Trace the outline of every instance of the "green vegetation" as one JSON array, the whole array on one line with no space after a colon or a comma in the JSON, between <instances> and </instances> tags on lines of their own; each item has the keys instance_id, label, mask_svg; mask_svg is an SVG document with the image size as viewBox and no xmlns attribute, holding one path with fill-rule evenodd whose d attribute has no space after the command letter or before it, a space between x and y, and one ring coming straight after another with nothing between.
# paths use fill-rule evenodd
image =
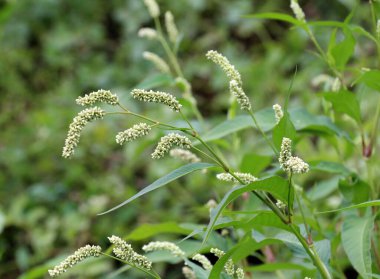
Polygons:
<instances>
[{"instance_id":1,"label":"green vegetation","mask_svg":"<svg viewBox=\"0 0 380 279\"><path fill-rule=\"evenodd\" d=\"M379 144L380 92L380 5L377 1L299 1L198 1L152 1L59 1L44 0L31 3L24 1L6 1L0 5L0 101L2 135L0 142L0 278L42 278L59 275L63 278L333 278L380 278L379 208L380 204Z\"/></svg>"}]
</instances>

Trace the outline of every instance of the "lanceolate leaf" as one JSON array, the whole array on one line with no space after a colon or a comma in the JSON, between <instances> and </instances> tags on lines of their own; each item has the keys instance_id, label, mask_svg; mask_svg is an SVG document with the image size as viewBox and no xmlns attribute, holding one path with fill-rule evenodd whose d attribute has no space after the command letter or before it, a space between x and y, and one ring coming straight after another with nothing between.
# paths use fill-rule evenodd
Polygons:
<instances>
[{"instance_id":1,"label":"lanceolate leaf","mask_svg":"<svg viewBox=\"0 0 380 279\"><path fill-rule=\"evenodd\" d=\"M328 118L324 116L318 116L310 114L308 111L302 108L296 108L289 111L291 121L294 125L297 131L313 132L317 132L329 134L333 134L347 138L349 137L345 132L340 129ZM247 115L239 115L233 119L224 121L203 135L202 138L206 141L212 141L247 128L255 128L251 117ZM255 116L259 124L264 131L270 131L276 124L273 109L265 109L257 112Z\"/></svg>"},{"instance_id":2,"label":"lanceolate leaf","mask_svg":"<svg viewBox=\"0 0 380 279\"><path fill-rule=\"evenodd\" d=\"M241 195L245 192L249 192L255 190L260 190L269 192L277 198L287 204L288 185L288 181L280 177L274 176L266 179L259 180L247 185L243 185L235 187L225 194L222 200L218 205L212 212L210 221L208 226L204 237L203 244L207 242L208 237L213 229L218 218L226 206L235 199Z\"/></svg>"},{"instance_id":3,"label":"lanceolate leaf","mask_svg":"<svg viewBox=\"0 0 380 279\"><path fill-rule=\"evenodd\" d=\"M342 231L342 244L345 251L352 265L364 279L371 278L368 274L372 273L371 267L372 263L371 256L371 235L373 230L374 222L373 217L370 216L366 217L359 217L351 215L347 217L343 224Z\"/></svg>"},{"instance_id":4,"label":"lanceolate leaf","mask_svg":"<svg viewBox=\"0 0 380 279\"><path fill-rule=\"evenodd\" d=\"M217 165L206 163L191 163L177 169L162 177L157 180L133 196L122 203L105 212L99 214L97 215L101 215L109 213L121 207L142 196L152 191L162 187L173 181L194 171L209 168Z\"/></svg>"},{"instance_id":5,"label":"lanceolate leaf","mask_svg":"<svg viewBox=\"0 0 380 279\"><path fill-rule=\"evenodd\" d=\"M338 112L346 114L352 118L358 123L362 122L361 121L360 108L359 103L354 93L353 93L349 91L344 90L337 92L333 92L323 93L324 98L331 103L334 109Z\"/></svg>"},{"instance_id":6,"label":"lanceolate leaf","mask_svg":"<svg viewBox=\"0 0 380 279\"><path fill-rule=\"evenodd\" d=\"M277 20L286 22L290 23L294 25L299 25L304 24L295 18L287 14L277 13L259 13L257 14L243 16L247 18L264 19Z\"/></svg>"},{"instance_id":7,"label":"lanceolate leaf","mask_svg":"<svg viewBox=\"0 0 380 279\"><path fill-rule=\"evenodd\" d=\"M380 206L380 200L375 200L371 201L365 202L358 204L346 207L333 210L321 212L316 213L318 214L323 214L327 213L336 212L344 211L357 208L369 207L376 206Z\"/></svg>"},{"instance_id":8,"label":"lanceolate leaf","mask_svg":"<svg viewBox=\"0 0 380 279\"><path fill-rule=\"evenodd\" d=\"M140 226L127 235L126 240L131 240L135 241L144 239L151 238L151 237L161 233L182 234L188 234L192 232L192 231L193 230L182 227L174 222L165 222L167 223L151 224L144 224Z\"/></svg>"}]
</instances>

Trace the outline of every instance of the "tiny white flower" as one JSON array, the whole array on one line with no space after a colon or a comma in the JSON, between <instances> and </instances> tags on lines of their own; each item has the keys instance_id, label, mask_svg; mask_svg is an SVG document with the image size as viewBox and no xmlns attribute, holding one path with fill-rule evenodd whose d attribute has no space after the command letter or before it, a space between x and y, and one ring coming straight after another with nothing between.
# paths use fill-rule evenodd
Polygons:
<instances>
[{"instance_id":1,"label":"tiny white flower","mask_svg":"<svg viewBox=\"0 0 380 279\"><path fill-rule=\"evenodd\" d=\"M274 106L273 104L273 108L275 115L276 123L278 124L282 118L283 116L283 112L281 106L279 104L275 104Z\"/></svg>"},{"instance_id":2,"label":"tiny white flower","mask_svg":"<svg viewBox=\"0 0 380 279\"><path fill-rule=\"evenodd\" d=\"M185 266L182 268L182 272L185 278L188 279L196 279L196 276L194 271L190 268L186 266Z\"/></svg>"},{"instance_id":3,"label":"tiny white flower","mask_svg":"<svg viewBox=\"0 0 380 279\"><path fill-rule=\"evenodd\" d=\"M165 14L165 24L166 28L169 38L172 43L176 43L178 36L178 31L174 21L174 17L172 13L169 11L168 10Z\"/></svg>"},{"instance_id":4,"label":"tiny white flower","mask_svg":"<svg viewBox=\"0 0 380 279\"><path fill-rule=\"evenodd\" d=\"M181 107L182 107L174 96L170 94L164 92L156 91L149 90L149 91L141 89L133 89L131 93L132 97L140 101L147 102L161 103L166 105L170 107L173 111L179 112Z\"/></svg>"},{"instance_id":5,"label":"tiny white flower","mask_svg":"<svg viewBox=\"0 0 380 279\"><path fill-rule=\"evenodd\" d=\"M145 27L138 30L138 36L142 38L146 38L150 40L153 40L158 38L158 35L156 30L152 28Z\"/></svg>"},{"instance_id":6,"label":"tiny white flower","mask_svg":"<svg viewBox=\"0 0 380 279\"><path fill-rule=\"evenodd\" d=\"M158 70L163 73L170 73L170 69L168 65L161 57L154 53L148 51L144 51L143 54L143 58L146 60L151 62L157 69Z\"/></svg>"},{"instance_id":7,"label":"tiny white flower","mask_svg":"<svg viewBox=\"0 0 380 279\"><path fill-rule=\"evenodd\" d=\"M68 257L63 261L52 269L53 270L48 270L49 275L52 277L56 277L67 271L70 268L89 257L97 257L99 256L101 252L101 247L99 246L95 246L87 245L85 246L80 248L72 255Z\"/></svg>"},{"instance_id":8,"label":"tiny white flower","mask_svg":"<svg viewBox=\"0 0 380 279\"><path fill-rule=\"evenodd\" d=\"M243 90L236 80L231 80L230 83L230 90L231 94L235 97L240 106L241 110L249 111L251 109L251 105L250 101L248 97Z\"/></svg>"},{"instance_id":9,"label":"tiny white flower","mask_svg":"<svg viewBox=\"0 0 380 279\"><path fill-rule=\"evenodd\" d=\"M133 127L126 130L118 133L116 136L116 142L122 146L125 142L129 142L141 137L147 135L151 129L151 126L145 123L141 123L133 125Z\"/></svg>"},{"instance_id":10,"label":"tiny white flower","mask_svg":"<svg viewBox=\"0 0 380 279\"><path fill-rule=\"evenodd\" d=\"M212 265L208 259L204 255L198 254L196 254L191 258L195 261L199 261L197 262L201 263L202 267L206 270L210 270L212 269Z\"/></svg>"},{"instance_id":11,"label":"tiny white flower","mask_svg":"<svg viewBox=\"0 0 380 279\"><path fill-rule=\"evenodd\" d=\"M305 15L297 0L291 0L290 8L291 8L297 20L304 22L306 22L305 17Z\"/></svg>"},{"instance_id":12,"label":"tiny white flower","mask_svg":"<svg viewBox=\"0 0 380 279\"><path fill-rule=\"evenodd\" d=\"M165 154L169 152L169 151L174 145L183 148L187 148L188 150L191 146L191 142L187 137L180 135L176 133L169 133L169 134L161 138L156 148L152 154L151 153L151 157L154 159L158 159L163 158Z\"/></svg>"},{"instance_id":13,"label":"tiny white flower","mask_svg":"<svg viewBox=\"0 0 380 279\"><path fill-rule=\"evenodd\" d=\"M212 50L211 50L206 53L206 57L210 60L214 62L215 64L219 65L226 74L230 80L235 80L240 87L242 86L242 82L240 73L239 73L226 57L216 51Z\"/></svg>"},{"instance_id":14,"label":"tiny white flower","mask_svg":"<svg viewBox=\"0 0 380 279\"><path fill-rule=\"evenodd\" d=\"M146 245L145 245L141 248L146 252L158 251L163 250L168 251L177 257L183 257L186 255L185 254L178 246L173 243L166 241L154 241L156 242L151 242Z\"/></svg>"},{"instance_id":15,"label":"tiny white flower","mask_svg":"<svg viewBox=\"0 0 380 279\"><path fill-rule=\"evenodd\" d=\"M155 18L159 16L160 15L160 11L159 7L156 2L155 0L144 0L144 2L146 6L151 17Z\"/></svg>"},{"instance_id":16,"label":"tiny white flower","mask_svg":"<svg viewBox=\"0 0 380 279\"><path fill-rule=\"evenodd\" d=\"M112 94L109 90L105 90L101 89L99 91L93 92L82 97L78 97L76 100L76 103L83 106L86 106L95 104L96 102L105 103L112 105L117 105L118 103L118 97L114 94Z\"/></svg>"},{"instance_id":17,"label":"tiny white flower","mask_svg":"<svg viewBox=\"0 0 380 279\"><path fill-rule=\"evenodd\" d=\"M170 150L170 156L174 158L177 158L190 163L195 163L200 161L200 159L193 153L191 151L178 148L177 148Z\"/></svg>"},{"instance_id":18,"label":"tiny white flower","mask_svg":"<svg viewBox=\"0 0 380 279\"><path fill-rule=\"evenodd\" d=\"M257 180L257 178L252 175L248 173L246 173L234 172L234 176L235 175L246 184L252 183L253 182ZM238 180L229 173L221 173L216 175L216 178L222 181L224 181L238 183Z\"/></svg>"}]
</instances>

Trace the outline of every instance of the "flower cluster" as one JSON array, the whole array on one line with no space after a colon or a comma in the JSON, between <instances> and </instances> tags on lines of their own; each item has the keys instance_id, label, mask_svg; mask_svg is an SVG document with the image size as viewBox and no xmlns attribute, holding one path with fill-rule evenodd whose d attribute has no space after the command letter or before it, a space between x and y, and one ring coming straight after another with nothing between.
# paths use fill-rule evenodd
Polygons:
<instances>
[{"instance_id":1,"label":"flower cluster","mask_svg":"<svg viewBox=\"0 0 380 279\"><path fill-rule=\"evenodd\" d=\"M166 241L157 241L155 242L151 242L146 245L145 244L142 248L145 252L149 252L163 250L171 252L174 256L179 257L183 257L186 255L185 254L178 246L173 243Z\"/></svg>"},{"instance_id":2,"label":"flower cluster","mask_svg":"<svg viewBox=\"0 0 380 279\"><path fill-rule=\"evenodd\" d=\"M210 270L212 269L212 265L208 259L204 255L198 254L196 254L191 258L195 261L199 261L197 262L201 263L202 267L206 270Z\"/></svg>"},{"instance_id":3,"label":"flower cluster","mask_svg":"<svg viewBox=\"0 0 380 279\"><path fill-rule=\"evenodd\" d=\"M138 36L142 38L146 38L150 40L153 40L158 38L158 35L156 30L152 28L143 27L145 28L140 28L138 32Z\"/></svg>"},{"instance_id":4,"label":"flower cluster","mask_svg":"<svg viewBox=\"0 0 380 279\"><path fill-rule=\"evenodd\" d=\"M144 0L144 2L146 6L151 17L155 18L159 16L160 15L160 11L159 7L156 2L155 0Z\"/></svg>"},{"instance_id":5,"label":"flower cluster","mask_svg":"<svg viewBox=\"0 0 380 279\"><path fill-rule=\"evenodd\" d=\"M276 205L276 206L281 209L285 209L286 208L286 204L281 201L282 200L277 200Z\"/></svg>"},{"instance_id":6,"label":"flower cluster","mask_svg":"<svg viewBox=\"0 0 380 279\"><path fill-rule=\"evenodd\" d=\"M93 92L82 97L78 97L75 102L79 105L86 106L93 105L97 102L104 103L112 105L117 105L118 103L118 97L114 94L112 94L109 90L105 90L101 89L99 91Z\"/></svg>"},{"instance_id":7,"label":"flower cluster","mask_svg":"<svg viewBox=\"0 0 380 279\"><path fill-rule=\"evenodd\" d=\"M180 159L187 162L192 163L199 162L200 160L200 158L195 155L195 154L188 150L177 148L170 150L170 156Z\"/></svg>"},{"instance_id":8,"label":"flower cluster","mask_svg":"<svg viewBox=\"0 0 380 279\"><path fill-rule=\"evenodd\" d=\"M160 141L151 156L154 159L159 159L163 157L172 147L174 145L178 146L182 148L187 148L188 150L191 146L191 141L186 137L176 133L169 133L169 134L163 137L161 137Z\"/></svg>"},{"instance_id":9,"label":"flower cluster","mask_svg":"<svg viewBox=\"0 0 380 279\"><path fill-rule=\"evenodd\" d=\"M182 272L185 278L188 279L196 279L196 276L194 271L190 268L186 266L185 266L182 268Z\"/></svg>"},{"instance_id":10,"label":"flower cluster","mask_svg":"<svg viewBox=\"0 0 380 279\"><path fill-rule=\"evenodd\" d=\"M273 108L275 115L276 123L278 124L282 118L283 116L283 112L281 106L278 104L274 104L272 108Z\"/></svg>"},{"instance_id":11,"label":"flower cluster","mask_svg":"<svg viewBox=\"0 0 380 279\"><path fill-rule=\"evenodd\" d=\"M303 160L298 157L292 156L291 151L291 146L292 144L290 139L288 138L283 138L280 151L279 162L282 169L290 173L305 173L309 171L309 165L303 161Z\"/></svg>"},{"instance_id":12,"label":"flower cluster","mask_svg":"<svg viewBox=\"0 0 380 279\"><path fill-rule=\"evenodd\" d=\"M78 263L89 257L97 257L99 256L101 252L101 247L99 246L95 246L87 245L85 246L80 248L72 255L68 257L58 265L53 268L52 270L48 270L49 275L52 277L56 277L67 271L67 269L72 267Z\"/></svg>"},{"instance_id":13,"label":"flower cluster","mask_svg":"<svg viewBox=\"0 0 380 279\"><path fill-rule=\"evenodd\" d=\"M79 142L81 132L88 122L98 119L102 119L105 114L105 111L97 107L94 107L83 110L74 118L72 123L70 124L68 133L65 142L63 149L62 156L66 158L71 157L74 153L75 148Z\"/></svg>"},{"instance_id":14,"label":"flower cluster","mask_svg":"<svg viewBox=\"0 0 380 279\"><path fill-rule=\"evenodd\" d=\"M161 57L154 53L148 51L144 51L143 54L143 58L152 63L157 69L158 70L163 73L170 73L170 69L168 65Z\"/></svg>"},{"instance_id":15,"label":"flower cluster","mask_svg":"<svg viewBox=\"0 0 380 279\"><path fill-rule=\"evenodd\" d=\"M132 97L140 101L149 102L160 103L164 104L168 106L173 110L177 112L180 111L181 105L176 98L172 95L164 92L156 91L151 91L153 90L148 91L141 89L133 89L131 93Z\"/></svg>"},{"instance_id":16,"label":"flower cluster","mask_svg":"<svg viewBox=\"0 0 380 279\"><path fill-rule=\"evenodd\" d=\"M235 80L231 80L230 83L230 91L236 98L236 99L240 106L241 110L245 110L247 111L251 110L251 104L249 99L243 90L241 86L239 86L238 82Z\"/></svg>"},{"instance_id":17,"label":"flower cluster","mask_svg":"<svg viewBox=\"0 0 380 279\"><path fill-rule=\"evenodd\" d=\"M253 182L257 180L257 178L252 175L248 173L246 173L234 172L234 176L235 175L246 184L252 183ZM229 173L221 173L216 175L216 178L222 181L224 181L238 183L239 181Z\"/></svg>"},{"instance_id":18,"label":"flower cluster","mask_svg":"<svg viewBox=\"0 0 380 279\"><path fill-rule=\"evenodd\" d=\"M291 0L290 8L291 8L297 20L304 22L306 22L305 17L305 15L297 0Z\"/></svg>"},{"instance_id":19,"label":"flower cluster","mask_svg":"<svg viewBox=\"0 0 380 279\"><path fill-rule=\"evenodd\" d=\"M141 137L147 135L151 129L151 126L145 123L141 123L133 125L133 127L126 130L118 133L116 136L116 142L122 146L125 142L129 142Z\"/></svg>"},{"instance_id":20,"label":"flower cluster","mask_svg":"<svg viewBox=\"0 0 380 279\"><path fill-rule=\"evenodd\" d=\"M165 24L166 28L169 38L172 43L176 43L178 36L178 31L174 21L174 17L172 13L169 11L168 10L165 14Z\"/></svg>"},{"instance_id":21,"label":"flower cluster","mask_svg":"<svg viewBox=\"0 0 380 279\"><path fill-rule=\"evenodd\" d=\"M216 51L212 50L211 50L206 53L206 57L210 60L216 64L220 66L230 80L235 80L239 86L243 85L242 84L241 76L240 74L230 62L226 57Z\"/></svg>"},{"instance_id":22,"label":"flower cluster","mask_svg":"<svg viewBox=\"0 0 380 279\"><path fill-rule=\"evenodd\" d=\"M113 253L120 259L143 268L150 270L152 265L152 262L147 259L146 257L139 254L134 251L130 244L128 244L123 240L119 237L115 236L110 236L112 237L108 237L109 241L113 244L114 244Z\"/></svg>"},{"instance_id":23,"label":"flower cluster","mask_svg":"<svg viewBox=\"0 0 380 279\"><path fill-rule=\"evenodd\" d=\"M233 261L230 259L225 263L224 268L225 270L228 275L233 276L235 272ZM220 258L224 256L225 254L225 252L217 248L211 248L210 252L216 256L216 257Z\"/></svg>"}]
</instances>

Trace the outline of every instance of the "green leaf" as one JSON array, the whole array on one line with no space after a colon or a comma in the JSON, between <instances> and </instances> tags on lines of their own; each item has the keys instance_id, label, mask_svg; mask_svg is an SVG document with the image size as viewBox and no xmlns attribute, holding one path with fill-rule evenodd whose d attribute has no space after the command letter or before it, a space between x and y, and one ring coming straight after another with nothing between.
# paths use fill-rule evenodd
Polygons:
<instances>
[{"instance_id":1,"label":"green leaf","mask_svg":"<svg viewBox=\"0 0 380 279\"><path fill-rule=\"evenodd\" d=\"M241 195L246 192L250 192L255 190L259 190L266 191L270 193L278 199L287 204L288 186L288 181L278 176L274 176L263 180L259 180L247 185L236 186L228 192L225 195L222 200L215 209L211 212L211 216L210 221L204 236L203 244L205 244L210 234L213 229L218 218L222 212L225 207L231 202Z\"/></svg>"},{"instance_id":2,"label":"green leaf","mask_svg":"<svg viewBox=\"0 0 380 279\"><path fill-rule=\"evenodd\" d=\"M341 163L326 161L317 160L319 161L314 161L308 162L311 170L316 171L316 170L325 172L332 173L340 174L346 176L347 176L353 173L343 165Z\"/></svg>"},{"instance_id":3,"label":"green leaf","mask_svg":"<svg viewBox=\"0 0 380 279\"><path fill-rule=\"evenodd\" d=\"M343 71L346 65L353 53L355 48L355 39L352 34L350 30L347 28L343 28L345 37L341 42L335 44L335 35L333 39L334 39L333 46L329 46L329 50L331 57L333 57L335 65L336 66L338 70Z\"/></svg>"},{"instance_id":4,"label":"green leaf","mask_svg":"<svg viewBox=\"0 0 380 279\"><path fill-rule=\"evenodd\" d=\"M184 228L177 224L173 222L165 222L167 223L151 224L144 224L140 226L127 235L125 239L127 240L131 240L136 241L146 239L161 233L182 234L188 234L192 232L192 231L193 230Z\"/></svg>"},{"instance_id":5,"label":"green leaf","mask_svg":"<svg viewBox=\"0 0 380 279\"><path fill-rule=\"evenodd\" d=\"M358 123L362 122L361 121L361 119L360 108L359 103L356 97L352 92L344 90L343 90L339 92L331 92L323 93L324 98L331 103L335 111L346 114L352 118Z\"/></svg>"},{"instance_id":6,"label":"green leaf","mask_svg":"<svg viewBox=\"0 0 380 279\"><path fill-rule=\"evenodd\" d=\"M333 178L320 182L316 183L312 188L311 190L307 192L307 196L311 201L315 201L324 198L328 196L333 192L338 189L339 181L339 177L333 177Z\"/></svg>"},{"instance_id":7,"label":"green leaf","mask_svg":"<svg viewBox=\"0 0 380 279\"><path fill-rule=\"evenodd\" d=\"M291 16L287 15L289 14L275 13L260 13L256 14L252 14L243 16L246 18L263 19L277 20L286 22L290 23L294 25L303 25L304 23Z\"/></svg>"},{"instance_id":8,"label":"green leaf","mask_svg":"<svg viewBox=\"0 0 380 279\"><path fill-rule=\"evenodd\" d=\"M141 82L135 86L135 88L144 89L151 89L164 86L168 86L174 81L172 77L170 75L166 74L158 74L156 75L147 77Z\"/></svg>"},{"instance_id":9,"label":"green leaf","mask_svg":"<svg viewBox=\"0 0 380 279\"><path fill-rule=\"evenodd\" d=\"M373 217L359 217L352 215L347 217L343 224L342 229L342 244L345 251L352 265L359 274L365 279L371 278L368 274L372 273L371 267L372 263L371 254L371 236L374 224Z\"/></svg>"},{"instance_id":10,"label":"green leaf","mask_svg":"<svg viewBox=\"0 0 380 279\"><path fill-rule=\"evenodd\" d=\"M290 118L288 113L284 112L284 116L282 117L280 121L275 127L273 130L273 142L275 146L280 151L282 140L285 136L286 137L292 140L295 138L296 134L296 130Z\"/></svg>"},{"instance_id":11,"label":"green leaf","mask_svg":"<svg viewBox=\"0 0 380 279\"><path fill-rule=\"evenodd\" d=\"M334 134L339 136L348 138L347 133L338 128L328 117L312 115L306 110L302 108L296 108L289 111L291 121L294 125L297 131L306 132L311 131L322 132L328 134ZM250 116L246 115L240 115L232 119L227 120L221 123L202 135L203 141L210 141L222 138L228 135L250 127L256 129ZM274 113L272 108L266 108L255 113L255 117L262 129L266 132L271 130L276 124Z\"/></svg>"},{"instance_id":12,"label":"green leaf","mask_svg":"<svg viewBox=\"0 0 380 279\"><path fill-rule=\"evenodd\" d=\"M380 206L380 200L371 200L373 201L362 202L364 203L357 204L350 206L333 210L327 211L319 212L316 214L323 214L327 213L336 212L344 211L354 209L367 207Z\"/></svg>"},{"instance_id":13,"label":"green leaf","mask_svg":"<svg viewBox=\"0 0 380 279\"><path fill-rule=\"evenodd\" d=\"M177 169L162 177L158 179L154 182L130 198L120 204L105 212L98 214L99 215L103 215L111 212L121 207L142 196L152 191L162 187L173 181L190 173L195 171L212 167L217 165L206 163L191 163Z\"/></svg>"},{"instance_id":14,"label":"green leaf","mask_svg":"<svg viewBox=\"0 0 380 279\"><path fill-rule=\"evenodd\" d=\"M275 214L271 211L262 211L259 213L254 217L243 225L242 226L246 231L254 228L267 227L271 227L278 228L284 230L289 230L290 232L290 228L281 221L276 214Z\"/></svg>"},{"instance_id":15,"label":"green leaf","mask_svg":"<svg viewBox=\"0 0 380 279\"><path fill-rule=\"evenodd\" d=\"M252 118L248 115L239 115L234 118L227 120L218 125L202 136L204 141L209 141L221 138L225 136L236 132L243 129L249 128L254 128L254 124ZM274 115L272 109L265 109L255 113L255 117L261 127L265 131L269 131L275 124L275 120Z\"/></svg>"},{"instance_id":16,"label":"green leaf","mask_svg":"<svg viewBox=\"0 0 380 279\"><path fill-rule=\"evenodd\" d=\"M259 175L263 170L269 166L272 161L272 157L270 156L263 156L252 153L249 153L244 156L240 165L240 169L242 172L246 172L250 173L255 176L259 176Z\"/></svg>"},{"instance_id":17,"label":"green leaf","mask_svg":"<svg viewBox=\"0 0 380 279\"><path fill-rule=\"evenodd\" d=\"M308 111L302 108L297 108L290 111L290 116L291 120L295 127L297 131L305 132L309 131L316 132L321 132L332 135L334 134L343 137L349 138L346 132L337 127L328 117L324 116L311 115Z\"/></svg>"},{"instance_id":18,"label":"green leaf","mask_svg":"<svg viewBox=\"0 0 380 279\"><path fill-rule=\"evenodd\" d=\"M266 263L268 264L263 264L255 266L251 266L245 269L248 271L262 271L269 272L279 270L295 270L308 271L310 270L306 267L302 265L294 263Z\"/></svg>"},{"instance_id":19,"label":"green leaf","mask_svg":"<svg viewBox=\"0 0 380 279\"><path fill-rule=\"evenodd\" d=\"M369 70L371 71L367 71L362 74L356 82L363 83L370 88L371 88L377 91L378 92L380 92L380 71L378 70Z\"/></svg>"}]
</instances>

